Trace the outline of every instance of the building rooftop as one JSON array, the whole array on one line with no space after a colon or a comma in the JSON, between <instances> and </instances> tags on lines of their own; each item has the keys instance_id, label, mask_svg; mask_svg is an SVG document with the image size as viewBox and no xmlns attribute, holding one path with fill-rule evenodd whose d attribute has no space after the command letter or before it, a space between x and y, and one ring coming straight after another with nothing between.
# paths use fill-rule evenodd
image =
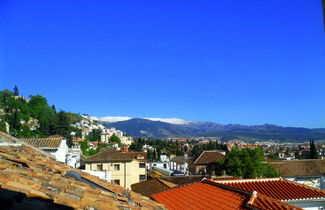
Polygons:
<instances>
[{"instance_id":1,"label":"building rooftop","mask_svg":"<svg viewBox=\"0 0 325 210\"><path fill-rule=\"evenodd\" d=\"M128 157L133 157L131 158L139 160L143 161L147 161L147 153L145 152L126 152L123 154L130 156Z\"/></svg>"},{"instance_id":2,"label":"building rooftop","mask_svg":"<svg viewBox=\"0 0 325 210\"><path fill-rule=\"evenodd\" d=\"M314 199L316 200L320 198L325 199L325 191L317 188L311 187L291 181L281 178L263 178L261 179L245 179L233 180L219 181L215 180L214 182L230 187L242 190L251 192L256 191L266 196L284 201L297 200L302 199L306 199L310 200Z\"/></svg>"},{"instance_id":3,"label":"building rooftop","mask_svg":"<svg viewBox=\"0 0 325 210\"><path fill-rule=\"evenodd\" d=\"M58 149L61 143L64 138L62 136L54 135L56 136L51 136L47 138L23 138L19 139L19 140L24 142L34 147L41 149Z\"/></svg>"},{"instance_id":4,"label":"building rooftop","mask_svg":"<svg viewBox=\"0 0 325 210\"><path fill-rule=\"evenodd\" d=\"M214 163L216 162L218 158L224 159L225 157L225 155L221 153L221 151L216 150L213 150L209 151L203 151L200 155L194 162L194 164L198 164L201 165Z\"/></svg>"},{"instance_id":5,"label":"building rooftop","mask_svg":"<svg viewBox=\"0 0 325 210\"><path fill-rule=\"evenodd\" d=\"M103 150L96 154L89 157L85 160L85 163L94 163L111 162L130 162L135 159L134 158L129 156L124 153L119 152L112 149L103 149Z\"/></svg>"},{"instance_id":6,"label":"building rooftop","mask_svg":"<svg viewBox=\"0 0 325 210\"><path fill-rule=\"evenodd\" d=\"M176 162L178 164L185 164L190 158L189 157L181 156L177 156L173 158L169 161L174 162Z\"/></svg>"},{"instance_id":7,"label":"building rooftop","mask_svg":"<svg viewBox=\"0 0 325 210\"><path fill-rule=\"evenodd\" d=\"M171 176L169 177L164 177L156 178L149 180L148 180L131 185L132 190L142 195L150 197L153 194L177 187L191 184L199 182L205 177L201 176ZM213 180L223 180L234 179L234 177L214 177Z\"/></svg>"},{"instance_id":8,"label":"building rooftop","mask_svg":"<svg viewBox=\"0 0 325 210\"><path fill-rule=\"evenodd\" d=\"M182 187L155 194L150 196L155 200L165 205L169 209L245 209L249 208L266 209L300 209L300 208L293 206L279 200L274 199L258 193L256 192L247 192L234 189L219 185L212 181L204 180L199 183L197 183Z\"/></svg>"},{"instance_id":9,"label":"building rooftop","mask_svg":"<svg viewBox=\"0 0 325 210\"><path fill-rule=\"evenodd\" d=\"M145 197L110 182L98 178L89 174L70 167L60 162L56 162L48 153L42 151L6 134L0 132L0 199L1 207L5 209L65 209L69 208L84 209L137 209L141 208L154 209L160 209L165 207Z\"/></svg>"},{"instance_id":10,"label":"building rooftop","mask_svg":"<svg viewBox=\"0 0 325 210\"><path fill-rule=\"evenodd\" d=\"M133 191L142 195L149 197L153 194L169 189L179 186L173 183L157 178L154 179L148 180L142 182L136 183L132 185L131 186L132 191Z\"/></svg>"},{"instance_id":11,"label":"building rooftop","mask_svg":"<svg viewBox=\"0 0 325 210\"><path fill-rule=\"evenodd\" d=\"M287 177L308 176L317 176L324 175L325 173L325 159L311 159L307 160L295 160L275 161L271 161L270 164L274 165L277 170L279 171L281 176L283 177Z\"/></svg>"}]
</instances>

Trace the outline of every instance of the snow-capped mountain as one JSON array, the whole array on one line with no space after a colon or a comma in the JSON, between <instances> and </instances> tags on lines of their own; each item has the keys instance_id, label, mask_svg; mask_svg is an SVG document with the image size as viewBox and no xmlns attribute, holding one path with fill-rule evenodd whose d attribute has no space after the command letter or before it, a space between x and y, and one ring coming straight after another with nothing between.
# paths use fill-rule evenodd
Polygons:
<instances>
[{"instance_id":1,"label":"snow-capped mountain","mask_svg":"<svg viewBox=\"0 0 325 210\"><path fill-rule=\"evenodd\" d=\"M111 123L123 121L126 121L132 119L131 117L114 116L113 116L108 116L104 117L98 117L97 120L102 122Z\"/></svg>"},{"instance_id":2,"label":"snow-capped mountain","mask_svg":"<svg viewBox=\"0 0 325 210\"><path fill-rule=\"evenodd\" d=\"M191 123L191 121L187 121L182 119L176 118L143 118L141 119L145 119L153 121L157 121L169 123L171 124L184 125ZM98 117L97 120L103 122L108 123L112 123L116 122L125 121L132 119L135 119L130 117L114 116L108 116L106 117Z\"/></svg>"},{"instance_id":3,"label":"snow-capped mountain","mask_svg":"<svg viewBox=\"0 0 325 210\"><path fill-rule=\"evenodd\" d=\"M187 121L182 119L176 118L143 118L146 119L153 121L157 121L164 122L172 124L177 124L181 125L188 124L192 121Z\"/></svg>"}]
</instances>

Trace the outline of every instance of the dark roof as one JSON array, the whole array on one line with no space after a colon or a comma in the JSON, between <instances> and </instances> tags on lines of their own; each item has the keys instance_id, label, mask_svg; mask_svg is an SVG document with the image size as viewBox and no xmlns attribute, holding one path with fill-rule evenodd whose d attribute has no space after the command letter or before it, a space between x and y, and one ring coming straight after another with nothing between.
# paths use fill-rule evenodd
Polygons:
<instances>
[{"instance_id":1,"label":"dark roof","mask_svg":"<svg viewBox=\"0 0 325 210\"><path fill-rule=\"evenodd\" d=\"M210 151L203 151L200 155L194 162L194 164L202 165L214 163L216 162L218 158L224 159L225 157L226 156L219 151L217 150L212 150Z\"/></svg>"},{"instance_id":2,"label":"dark roof","mask_svg":"<svg viewBox=\"0 0 325 210\"><path fill-rule=\"evenodd\" d=\"M21 141L6 134L0 132L0 201L2 209L104 209L137 209L141 207L148 209L161 209L162 205L152 201L146 197L140 195L115 184L70 167L60 162L55 161L51 156L39 149L32 147Z\"/></svg>"},{"instance_id":3,"label":"dark roof","mask_svg":"<svg viewBox=\"0 0 325 210\"><path fill-rule=\"evenodd\" d=\"M177 187L177 185L161 179L156 178L154 179L144 181L131 185L131 190L142 195L149 197L153 194L169 189L175 187Z\"/></svg>"},{"instance_id":4,"label":"dark roof","mask_svg":"<svg viewBox=\"0 0 325 210\"><path fill-rule=\"evenodd\" d=\"M188 157L182 156L177 156L175 157L170 160L171 162L175 162L179 164L184 164L190 159Z\"/></svg>"},{"instance_id":5,"label":"dark roof","mask_svg":"<svg viewBox=\"0 0 325 210\"><path fill-rule=\"evenodd\" d=\"M131 185L132 190L142 195L150 197L152 195L156 193L164 191L178 186L182 186L199 182L205 177L201 176L171 176L169 177L164 177L156 178Z\"/></svg>"},{"instance_id":6,"label":"dark roof","mask_svg":"<svg viewBox=\"0 0 325 210\"><path fill-rule=\"evenodd\" d=\"M204 177L205 176L198 175L195 175L191 176L176 176L162 177L159 179L163 180L176 184L182 186L180 185L185 185L193 183L200 182Z\"/></svg>"},{"instance_id":7,"label":"dark roof","mask_svg":"<svg viewBox=\"0 0 325 210\"><path fill-rule=\"evenodd\" d=\"M292 160L278 161L270 162L270 164L274 165L277 170L279 171L281 176L284 177L288 177L309 176L318 176L325 175L325 160L323 159L313 159L309 160Z\"/></svg>"},{"instance_id":8,"label":"dark roof","mask_svg":"<svg viewBox=\"0 0 325 210\"><path fill-rule=\"evenodd\" d=\"M132 159L136 159L140 161L147 161L147 153L145 152L126 152L122 154L129 155L127 156L134 158Z\"/></svg>"},{"instance_id":9,"label":"dark roof","mask_svg":"<svg viewBox=\"0 0 325 210\"><path fill-rule=\"evenodd\" d=\"M129 156L124 153L119 152L112 149L103 149L102 151L96 154L89 157L84 161L87 163L93 163L114 162L130 162L135 159Z\"/></svg>"}]
</instances>

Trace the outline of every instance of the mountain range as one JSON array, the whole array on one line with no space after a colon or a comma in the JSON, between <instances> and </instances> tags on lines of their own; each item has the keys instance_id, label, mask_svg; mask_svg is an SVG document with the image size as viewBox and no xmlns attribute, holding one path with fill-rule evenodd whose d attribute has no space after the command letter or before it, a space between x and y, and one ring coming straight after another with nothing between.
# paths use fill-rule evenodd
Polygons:
<instances>
[{"instance_id":1,"label":"mountain range","mask_svg":"<svg viewBox=\"0 0 325 210\"><path fill-rule=\"evenodd\" d=\"M176 118L142 118L120 117L103 117L101 118L95 118L100 122L105 124L110 127L114 127L125 132L130 135L136 137L158 138L177 137L216 136L222 136L225 140L236 139L241 139L249 141L254 141L267 140L295 142L308 141L309 139L320 140L325 140L325 128L312 129L299 127L286 127L268 124L251 126L236 124L229 124L225 125L212 122L208 122L188 121Z\"/></svg>"}]
</instances>

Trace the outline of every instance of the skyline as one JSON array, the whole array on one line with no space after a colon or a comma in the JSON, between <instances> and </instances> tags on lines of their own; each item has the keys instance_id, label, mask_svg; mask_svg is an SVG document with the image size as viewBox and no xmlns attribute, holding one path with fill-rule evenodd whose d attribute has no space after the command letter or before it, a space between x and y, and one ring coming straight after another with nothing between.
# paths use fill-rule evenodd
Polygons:
<instances>
[{"instance_id":1,"label":"skyline","mask_svg":"<svg viewBox=\"0 0 325 210\"><path fill-rule=\"evenodd\" d=\"M322 5L320 1L284 1L277 0L270 2L251 1L247 2L207 1L200 2L170 1L159 2L141 1L110 2L100 1L96 4L89 1L68 2L60 1L7 1L0 3L0 75L0 89L11 89L17 84L23 96L39 94L44 96L59 109L79 113L86 113L96 117L113 116L124 116L150 118L179 118L192 121L209 121L224 124L258 125L267 123L285 126L316 128L325 127L325 44L323 22Z\"/></svg>"}]
</instances>

